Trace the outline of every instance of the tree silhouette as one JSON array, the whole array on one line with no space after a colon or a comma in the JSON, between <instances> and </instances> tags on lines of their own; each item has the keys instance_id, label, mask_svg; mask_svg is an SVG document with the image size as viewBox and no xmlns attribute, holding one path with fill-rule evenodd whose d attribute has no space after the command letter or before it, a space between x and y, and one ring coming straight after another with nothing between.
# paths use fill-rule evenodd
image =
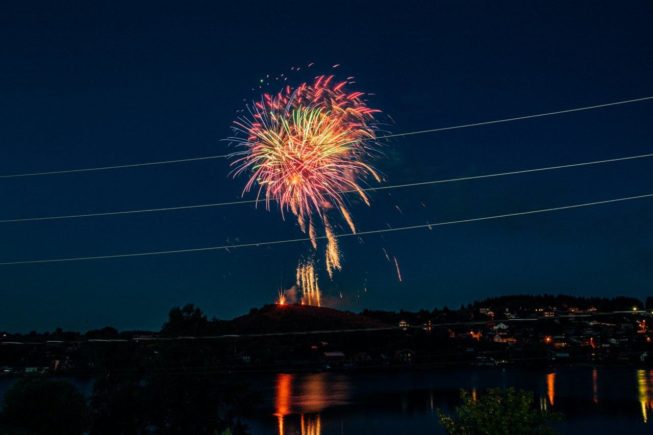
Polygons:
<instances>
[{"instance_id":1,"label":"tree silhouette","mask_svg":"<svg viewBox=\"0 0 653 435\"><path fill-rule=\"evenodd\" d=\"M84 398L80 392L69 382L39 378L33 379L18 380L5 395L1 419L2 425L0 433L8 433L69 435L82 434L86 430L88 418L88 409Z\"/></svg>"},{"instance_id":2,"label":"tree silhouette","mask_svg":"<svg viewBox=\"0 0 653 435\"><path fill-rule=\"evenodd\" d=\"M168 321L163 325L161 333L167 336L192 336L205 335L209 329L209 322L207 318L201 310L192 304L187 304L182 308L176 307L170 310Z\"/></svg>"}]
</instances>

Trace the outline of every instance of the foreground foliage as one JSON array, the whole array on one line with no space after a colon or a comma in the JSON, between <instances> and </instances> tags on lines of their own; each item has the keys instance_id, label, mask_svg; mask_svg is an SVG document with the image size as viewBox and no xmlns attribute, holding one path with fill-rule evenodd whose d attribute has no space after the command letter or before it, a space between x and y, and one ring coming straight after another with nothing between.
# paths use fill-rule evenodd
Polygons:
<instances>
[{"instance_id":1,"label":"foreground foliage","mask_svg":"<svg viewBox=\"0 0 653 435\"><path fill-rule=\"evenodd\" d=\"M438 414L441 424L449 435L504 435L553 434L554 432L549 424L559 417L553 413L541 411L535 408L533 394L527 391L517 390L513 388L503 389L490 389L484 394L477 398L464 391L460 392L463 403L455 409L454 415L449 415L439 410Z\"/></svg>"},{"instance_id":2,"label":"foreground foliage","mask_svg":"<svg viewBox=\"0 0 653 435\"><path fill-rule=\"evenodd\" d=\"M6 393L0 417L0 434L55 434L68 435L83 434L88 424L89 411L83 396L76 387L68 382L38 378L25 378L16 382Z\"/></svg>"}]
</instances>

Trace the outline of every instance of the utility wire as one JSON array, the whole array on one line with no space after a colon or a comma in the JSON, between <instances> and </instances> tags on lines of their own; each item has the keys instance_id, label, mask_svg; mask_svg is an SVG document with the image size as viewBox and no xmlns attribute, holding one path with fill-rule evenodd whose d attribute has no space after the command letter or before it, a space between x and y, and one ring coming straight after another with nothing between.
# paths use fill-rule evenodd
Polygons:
<instances>
[{"instance_id":1,"label":"utility wire","mask_svg":"<svg viewBox=\"0 0 653 435\"><path fill-rule=\"evenodd\" d=\"M222 155L217 155L180 159L161 161L148 162L106 166L87 168L83 168L63 170L40 172L0 175L0 179L53 175L67 174L89 172L104 171L109 170L131 168L162 165L209 160L220 159L228 157L229 153Z\"/></svg>"},{"instance_id":2,"label":"utility wire","mask_svg":"<svg viewBox=\"0 0 653 435\"><path fill-rule=\"evenodd\" d=\"M584 162L520 170L472 176L443 179L411 183L390 185L375 187L364 188L363 191L376 191L441 184L464 181L468 181L515 175L548 171L619 162L653 157L653 153L644 154ZM166 207L90 213L65 215L20 218L8 219L1 219L0 224L58 220L107 216L126 215L144 213L165 212L183 210L209 208L235 205L256 204L266 201L262 200L239 200L235 201ZM351 191L341 192L344 193L355 193L356 191Z\"/></svg>"},{"instance_id":3,"label":"utility wire","mask_svg":"<svg viewBox=\"0 0 653 435\"><path fill-rule=\"evenodd\" d=\"M562 206L487 216L416 225L391 228L379 229L359 232L355 234L349 233L335 234L336 238L353 237L389 233L437 227L458 224L494 220L512 217L531 215L609 204L649 198L653 198L653 193L631 196L591 202L580 203ZM298 238L225 245L196 248L119 254L95 256L60 258L0 262L0 266L58 263L110 259L140 257L203 252L278 245L311 241L308 237ZM326 239L322 236L317 239Z\"/></svg>"},{"instance_id":4,"label":"utility wire","mask_svg":"<svg viewBox=\"0 0 653 435\"><path fill-rule=\"evenodd\" d=\"M403 133L393 134L378 137L378 139L401 137L424 134L460 129L490 125L544 117L597 109L628 104L646 101L653 100L653 95L644 97L601 104L561 110L536 114L526 115L514 117L495 120L478 122L446 127L436 128Z\"/></svg>"},{"instance_id":5,"label":"utility wire","mask_svg":"<svg viewBox=\"0 0 653 435\"><path fill-rule=\"evenodd\" d=\"M623 100L595 105L566 109L561 110L494 120L443 127L402 133L384 135L376 137L377 140L426 134L466 128L470 128L537 118L598 109L653 100L653 96L648 96L633 99ZM116 165L51 171L10 174L0 175L0 179L69 174L141 167L150 166L192 162L207 160L228 158L232 154L222 154L220 155L214 155L190 158L138 163Z\"/></svg>"},{"instance_id":6,"label":"utility wire","mask_svg":"<svg viewBox=\"0 0 653 435\"><path fill-rule=\"evenodd\" d=\"M537 168L511 171L480 175L429 181L394 185L374 187L367 188L362 190L369 191L375 191L399 188L417 187L426 185L441 184L454 182L467 181L515 175L541 172L571 168L611 163L632 160L648 158L653 157L653 153L636 155L607 159L593 161L568 164Z\"/></svg>"},{"instance_id":7,"label":"utility wire","mask_svg":"<svg viewBox=\"0 0 653 435\"><path fill-rule=\"evenodd\" d=\"M0 220L0 224L11 223L17 223L41 221L59 220L94 217L105 216L128 215L133 214L145 213L164 212L182 210L197 209L217 207L233 205L254 204L263 201L257 200L239 200L237 201L200 204L180 206L167 207L144 209L125 210L119 211L91 213L51 216L21 218Z\"/></svg>"}]
</instances>

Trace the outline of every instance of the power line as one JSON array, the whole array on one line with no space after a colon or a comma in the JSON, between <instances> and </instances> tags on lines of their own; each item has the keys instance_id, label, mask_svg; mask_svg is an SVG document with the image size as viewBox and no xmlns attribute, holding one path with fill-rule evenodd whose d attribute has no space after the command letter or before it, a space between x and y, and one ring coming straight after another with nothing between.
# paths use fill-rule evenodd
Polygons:
<instances>
[{"instance_id":1,"label":"power line","mask_svg":"<svg viewBox=\"0 0 653 435\"><path fill-rule=\"evenodd\" d=\"M488 174L429 181L386 186L373 187L364 189L366 191L374 191L398 188L416 187L425 185L440 184L463 181L468 181L491 178L548 171L579 167L611 163L632 160L648 158L653 157L653 153L644 154L607 159L593 161L568 164L537 168L511 171Z\"/></svg>"},{"instance_id":2,"label":"power line","mask_svg":"<svg viewBox=\"0 0 653 435\"><path fill-rule=\"evenodd\" d=\"M127 210L107 212L90 213L66 215L24 218L8 219L0 220L0 224L29 222L59 220L94 217L124 215L144 213L164 212L171 211L208 208L233 205L254 204L260 202L260 200L239 200L237 201L200 204L181 206L163 207L159 208L141 209Z\"/></svg>"},{"instance_id":3,"label":"power line","mask_svg":"<svg viewBox=\"0 0 653 435\"><path fill-rule=\"evenodd\" d=\"M598 109L653 100L653 96L647 96L638 98L618 101L594 105L541 113L480 122L463 124L445 127L378 136L376 140L403 137L447 131L452 130L484 126L538 118ZM21 173L0 175L0 179L41 176L103 171L121 169L173 164L227 158L231 154L221 154L190 158L127 164L51 171Z\"/></svg>"},{"instance_id":4,"label":"power line","mask_svg":"<svg viewBox=\"0 0 653 435\"><path fill-rule=\"evenodd\" d=\"M548 171L626 161L653 157L653 153L644 154L584 162L576 163L496 173L454 178L434 180L420 182L372 187L361 189L364 191L379 191L384 190L415 187L492 178L515 175ZM262 200L239 200L234 201L155 208L77 214L7 219L0 220L0 224L72 219L106 216L128 215L133 214L175 211L218 207L236 205L255 204L266 201ZM345 193L354 193L357 191L346 191Z\"/></svg>"},{"instance_id":5,"label":"power line","mask_svg":"<svg viewBox=\"0 0 653 435\"><path fill-rule=\"evenodd\" d=\"M646 101L653 100L653 96L644 97L601 104L561 110L536 114L520 116L496 120L465 124L453 126L402 133L388 135L379 137L378 139L401 137L439 132L451 130L475 127L525 120L577 112L597 109L628 104Z\"/></svg>"},{"instance_id":6,"label":"power line","mask_svg":"<svg viewBox=\"0 0 653 435\"><path fill-rule=\"evenodd\" d=\"M172 164L190 162L218 159L227 158L229 154L217 155L189 158L170 160L138 163L117 165L86 168L52 171L15 174L0 175L0 179L4 179L24 177L69 174L76 173L91 172L140 167Z\"/></svg>"},{"instance_id":7,"label":"power line","mask_svg":"<svg viewBox=\"0 0 653 435\"><path fill-rule=\"evenodd\" d=\"M448 221L366 231L359 232L355 234L345 233L334 235L338 238L363 236L397 232L437 227L458 224L501 219L505 218L538 214L573 209L602 205L648 198L653 198L653 193L624 197L548 208L471 218ZM226 245L172 250L93 256L46 259L0 262L0 266L56 263L97 260L140 257L202 252L268 246L304 242L310 241L309 237L299 238ZM319 239L326 239L322 235Z\"/></svg>"}]
</instances>

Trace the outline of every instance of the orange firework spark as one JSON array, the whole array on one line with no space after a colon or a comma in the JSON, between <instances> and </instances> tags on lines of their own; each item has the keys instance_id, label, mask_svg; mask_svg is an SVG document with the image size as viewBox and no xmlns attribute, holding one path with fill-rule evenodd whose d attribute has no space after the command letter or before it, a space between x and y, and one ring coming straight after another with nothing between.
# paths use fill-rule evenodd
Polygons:
<instances>
[{"instance_id":1,"label":"orange firework spark","mask_svg":"<svg viewBox=\"0 0 653 435\"><path fill-rule=\"evenodd\" d=\"M338 210L352 232L357 231L344 199L345 192L356 193L369 206L369 200L360 184L369 177L380 182L380 176L366 161L375 147L375 131L374 116L380 111L368 107L364 101L362 92L346 92L345 87L351 83L350 79L335 83L332 76L319 76L311 83L304 83L295 88L288 86L275 95L266 94L249 109L251 117L241 116L235 122L236 137L231 139L244 149L233 154L234 176L247 173L249 177L243 193L257 189L257 200L263 197L269 210L271 201L276 201L282 214L289 212L295 216L302 231L308 232L313 248L317 249L316 221L322 222L327 240L326 267L329 275L341 268L340 253L335 236L327 218L328 210Z\"/></svg>"},{"instance_id":2,"label":"orange firework spark","mask_svg":"<svg viewBox=\"0 0 653 435\"><path fill-rule=\"evenodd\" d=\"M282 290L279 290L276 304L282 306L287 304L287 300L286 296Z\"/></svg>"}]
</instances>

